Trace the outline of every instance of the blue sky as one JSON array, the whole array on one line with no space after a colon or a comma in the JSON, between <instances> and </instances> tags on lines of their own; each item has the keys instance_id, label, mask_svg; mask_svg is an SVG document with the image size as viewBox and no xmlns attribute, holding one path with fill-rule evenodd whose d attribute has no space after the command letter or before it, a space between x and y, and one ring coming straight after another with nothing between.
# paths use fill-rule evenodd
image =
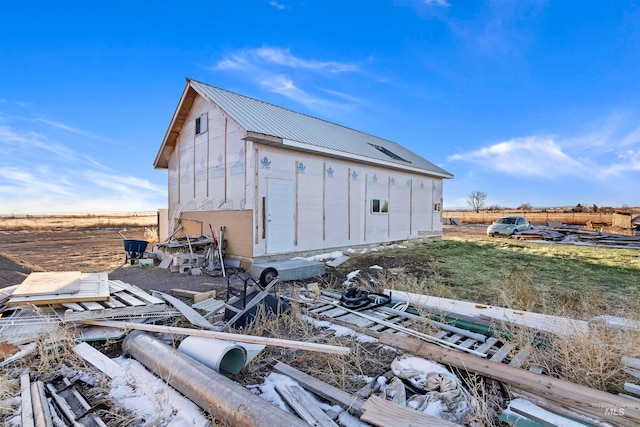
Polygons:
<instances>
[{"instance_id":1,"label":"blue sky","mask_svg":"<svg viewBox=\"0 0 640 427\"><path fill-rule=\"evenodd\" d=\"M325 0L253 0L185 2L153 1L12 2L0 0L0 213L147 211L166 206L166 171L153 169L153 162L188 77L401 143L456 176L444 184L445 208L468 207L466 200L473 190L487 193L487 204L513 208L525 202L537 207L585 205L612 206L640 206L640 2L619 1Z\"/></svg>"}]
</instances>

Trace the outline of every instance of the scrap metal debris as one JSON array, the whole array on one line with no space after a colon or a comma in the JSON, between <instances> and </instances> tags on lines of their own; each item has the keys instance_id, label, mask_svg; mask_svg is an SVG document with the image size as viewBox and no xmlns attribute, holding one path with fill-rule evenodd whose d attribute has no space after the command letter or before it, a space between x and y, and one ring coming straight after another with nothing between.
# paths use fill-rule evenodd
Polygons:
<instances>
[{"instance_id":1,"label":"scrap metal debris","mask_svg":"<svg viewBox=\"0 0 640 427\"><path fill-rule=\"evenodd\" d=\"M566 420L566 413L583 421L591 419L623 426L640 425L640 408L632 398L640 393L638 386L630 382L625 385L626 395L616 396L524 369L532 347L509 341L487 319L535 328L550 334L566 334L566 327L588 329L596 324L558 317L387 290L382 294L351 288L339 293L323 291L314 283L315 291L279 294L278 298L297 305L300 311L292 314L324 331L305 341L299 341L223 331L252 306L246 303L224 318L231 301L217 300L215 292L196 292L176 288L174 296L158 292L149 293L131 284L109 279L106 273L69 272L32 277L25 286L0 290L4 306L0 306L0 370L19 384L20 399L10 405L21 420L0 411L0 421L24 425L109 425L113 412L130 411L132 424L145 426L181 424L204 425L208 419L238 425L320 425L327 426L378 425L472 426L482 397L460 377L460 370L489 378L537 400L535 404L511 399L509 395L500 396L501 405L490 409L505 422L515 424L524 418ZM383 372L372 372L358 393L350 393L278 360L258 362L272 370L259 385L242 386L231 379L243 369L250 371L264 345L281 347L283 354L295 354L302 369L315 353L338 359L359 349L356 339L352 347L316 343L340 327L349 328L353 335L365 335L373 346L399 353ZM45 359L44 353L56 353L71 342L73 354L86 362L86 366L56 368L64 372L42 372L32 364ZM110 386L109 394L85 392L95 385L82 379L100 374ZM195 347L203 347L196 359L177 345L185 337L199 337ZM150 410L151 400L133 402L130 398L146 391L158 397L162 409ZM640 378L640 361L628 356L621 361L625 371ZM550 407L543 402L550 397L563 403L565 414L546 414ZM626 405L623 413L612 414L587 403L598 401L618 407ZM275 290L276 277L266 288L256 284L257 302ZM222 362L244 343L253 343L238 360ZM124 352L104 354L109 342L115 338ZM561 231L538 231L538 235L554 240ZM173 326L179 321L190 327ZM66 331L55 340L56 331Z\"/></svg>"}]
</instances>

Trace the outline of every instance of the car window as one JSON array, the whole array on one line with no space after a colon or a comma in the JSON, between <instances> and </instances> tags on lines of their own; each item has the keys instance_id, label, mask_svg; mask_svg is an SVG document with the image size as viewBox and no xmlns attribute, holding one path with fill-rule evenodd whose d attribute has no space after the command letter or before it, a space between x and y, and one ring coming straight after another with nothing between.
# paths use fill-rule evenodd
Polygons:
<instances>
[{"instance_id":1,"label":"car window","mask_svg":"<svg viewBox=\"0 0 640 427\"><path fill-rule=\"evenodd\" d=\"M521 225L525 223L523 218L519 218L517 222L518 225Z\"/></svg>"}]
</instances>

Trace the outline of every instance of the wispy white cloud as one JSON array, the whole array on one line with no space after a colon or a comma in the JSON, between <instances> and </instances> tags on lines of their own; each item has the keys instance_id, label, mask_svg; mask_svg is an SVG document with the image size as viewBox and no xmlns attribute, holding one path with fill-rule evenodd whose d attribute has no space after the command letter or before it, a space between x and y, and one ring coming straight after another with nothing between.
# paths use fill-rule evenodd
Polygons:
<instances>
[{"instance_id":1,"label":"wispy white cloud","mask_svg":"<svg viewBox=\"0 0 640 427\"><path fill-rule=\"evenodd\" d=\"M291 53L290 49L279 47L264 46L256 49L244 49L229 53L212 67L211 71L229 71L237 73L247 81L252 81L264 89L284 96L313 110L328 114L334 111L344 111L350 109L360 99L339 92L323 88L318 82L327 79L334 79L344 75L359 74L367 74L360 63L329 60L321 60L296 56Z\"/></svg>"},{"instance_id":2,"label":"wispy white cloud","mask_svg":"<svg viewBox=\"0 0 640 427\"><path fill-rule=\"evenodd\" d=\"M271 0L267 3L271 6L276 8L277 9L282 10L286 9L286 6L284 4L278 3L278 2L274 0Z\"/></svg>"},{"instance_id":3,"label":"wispy white cloud","mask_svg":"<svg viewBox=\"0 0 640 427\"><path fill-rule=\"evenodd\" d=\"M534 176L552 179L568 175L577 175L584 176L590 174L590 166L584 162L574 159L565 153L552 137L527 137L514 139L507 141L501 142L469 152L456 154L449 156L448 161L463 161L473 163L484 168L509 175L522 176Z\"/></svg>"},{"instance_id":4,"label":"wispy white cloud","mask_svg":"<svg viewBox=\"0 0 640 427\"><path fill-rule=\"evenodd\" d=\"M451 5L450 3L445 0L423 0L425 4L431 6L450 7Z\"/></svg>"},{"instance_id":5,"label":"wispy white cloud","mask_svg":"<svg viewBox=\"0 0 640 427\"><path fill-rule=\"evenodd\" d=\"M0 213L89 212L150 210L150 206L161 206L166 196L166 190L143 178L107 166L93 157L86 142L86 135L90 133L56 121L20 117L0 113Z\"/></svg>"},{"instance_id":6,"label":"wispy white cloud","mask_svg":"<svg viewBox=\"0 0 640 427\"><path fill-rule=\"evenodd\" d=\"M355 63L342 62L338 61L323 61L312 59L304 59L292 55L289 49L265 46L257 49L245 49L231 53L223 59L217 62L213 68L219 70L233 69L238 70L249 69L253 70L261 66L268 65L282 66L291 69L304 69L316 72L343 73L362 72L361 66Z\"/></svg>"},{"instance_id":7,"label":"wispy white cloud","mask_svg":"<svg viewBox=\"0 0 640 427\"><path fill-rule=\"evenodd\" d=\"M569 138L559 138L555 136L533 136L518 138L500 142L468 152L453 154L447 158L452 162L466 162L478 166L482 170L487 170L514 177L536 177L551 180L562 177L573 176L587 181L604 180L620 176L628 172L640 172L640 128L624 129L625 122L620 120L607 120L599 130Z\"/></svg>"}]
</instances>

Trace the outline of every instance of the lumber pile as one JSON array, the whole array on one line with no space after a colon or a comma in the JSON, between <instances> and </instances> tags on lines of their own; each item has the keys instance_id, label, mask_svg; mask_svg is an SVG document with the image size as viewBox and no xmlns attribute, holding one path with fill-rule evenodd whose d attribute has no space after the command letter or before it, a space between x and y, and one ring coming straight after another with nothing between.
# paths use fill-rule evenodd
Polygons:
<instances>
[{"instance_id":1,"label":"lumber pile","mask_svg":"<svg viewBox=\"0 0 640 427\"><path fill-rule=\"evenodd\" d=\"M572 410L579 414L608 422L614 425L627 426L631 427L640 425L640 408L631 406L628 399L575 384L486 360L474 357L458 351L448 349L408 337L389 334L383 334L380 338L381 343L451 366L488 377L502 382L522 391L549 401L555 402L561 407ZM614 408L624 409L613 414L605 409Z\"/></svg>"},{"instance_id":2,"label":"lumber pile","mask_svg":"<svg viewBox=\"0 0 640 427\"><path fill-rule=\"evenodd\" d=\"M108 278L106 273L61 272L34 276L19 286L0 292L0 352L0 370L19 366L16 362L34 356L38 350L57 351L70 338L52 339L52 332L63 327L73 338L73 353L85 362L92 375L102 374L113 387L121 387L171 398L161 403L175 416L187 402L199 412L175 423L205 425L205 417L215 416L240 425L315 425L322 426L355 425L393 426L398 425L442 426L472 425L480 395L461 379L466 372L496 381L510 391L492 411L503 421L517 426L523 419L543 425L593 425L640 426L640 385L631 380L624 383L624 393L614 395L548 376L525 363L531 350L486 329L481 331L428 318L429 313L478 320L479 324L510 324L535 329L543 333L569 335L598 325L594 323L467 302L393 291L388 305L357 310L338 305L332 293L325 291L297 302L306 304L301 316L317 330L305 341L225 331L228 322L220 319L227 303L216 299L216 291L198 292L174 287L170 295L155 291L148 292L130 284ZM66 366L62 375L45 376L27 368L19 376L20 425L110 425L104 416L112 411L104 401L83 395L86 385L77 380L86 376ZM323 355L325 364L342 367L354 352L350 346L325 344L319 341L349 327L356 337L365 336L368 347L353 345L359 352L388 351L394 359L379 372L367 373L371 379L358 391L343 389L314 373L312 355ZM264 385L243 387L223 373L221 360L231 354L231 347L244 355L241 367L252 372L267 370ZM207 338L197 345L211 345L203 361L180 348L191 337ZM122 340L123 357L108 357L94 341ZM622 360L623 371L640 380L640 359L625 356ZM256 364L247 355L261 351L265 346L281 348ZM439 332L424 333L425 326L439 328ZM417 315L405 311L409 306L420 311ZM287 355L288 364L273 354ZM147 425L160 425L146 416ZM262 393L270 397L261 399L254 395ZM159 383L150 387L153 378ZM271 387L272 395L263 390Z\"/></svg>"}]
</instances>

